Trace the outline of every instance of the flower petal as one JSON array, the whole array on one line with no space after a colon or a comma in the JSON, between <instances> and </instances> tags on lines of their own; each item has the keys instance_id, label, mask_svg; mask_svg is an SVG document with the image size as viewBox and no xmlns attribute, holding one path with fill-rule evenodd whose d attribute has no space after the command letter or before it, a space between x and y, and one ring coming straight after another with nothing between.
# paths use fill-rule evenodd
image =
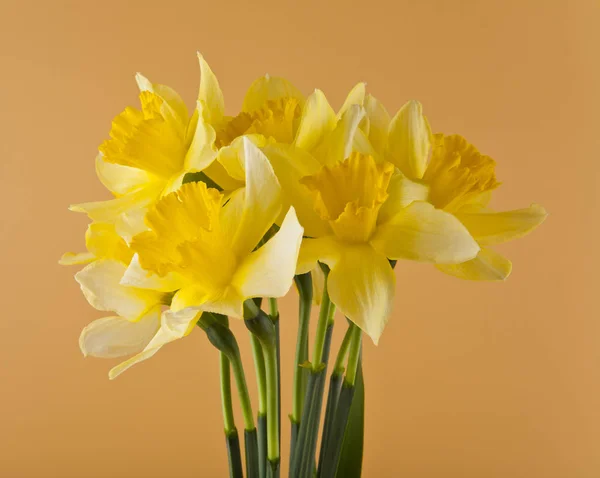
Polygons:
<instances>
[{"instance_id":1,"label":"flower petal","mask_svg":"<svg viewBox=\"0 0 600 478\"><path fill-rule=\"evenodd\" d=\"M343 104L338 113L338 118L341 118L344 113L353 105L358 105L363 106L365 98L366 88L366 83L360 82L354 86L347 96Z\"/></svg>"},{"instance_id":2,"label":"flower petal","mask_svg":"<svg viewBox=\"0 0 600 478\"><path fill-rule=\"evenodd\" d=\"M162 346L188 335L193 329L197 321L199 312L195 310L186 310L179 313L173 313L169 311L164 312L161 317L161 325L157 332L142 352L111 369L108 377L112 380L132 366L153 356Z\"/></svg>"},{"instance_id":3,"label":"flower petal","mask_svg":"<svg viewBox=\"0 0 600 478\"><path fill-rule=\"evenodd\" d=\"M501 255L489 248L482 248L476 257L469 261L459 264L436 264L436 268L445 273L461 279L483 281L504 281L510 274L512 269L512 265L510 261Z\"/></svg>"},{"instance_id":4,"label":"flower petal","mask_svg":"<svg viewBox=\"0 0 600 478\"><path fill-rule=\"evenodd\" d=\"M377 345L391 311L395 287L395 276L387 258L365 243L358 245L347 245L343 247L338 260L324 260L329 266L331 270L327 279L327 287L331 300L349 320L353 322L372 338Z\"/></svg>"},{"instance_id":5,"label":"flower petal","mask_svg":"<svg viewBox=\"0 0 600 478\"><path fill-rule=\"evenodd\" d=\"M422 105L416 101L408 101L398 112L390 123L388 144L390 153L394 162L405 175L412 179L421 179L427 167L432 141L432 134L427 120L422 113Z\"/></svg>"},{"instance_id":6,"label":"flower petal","mask_svg":"<svg viewBox=\"0 0 600 478\"><path fill-rule=\"evenodd\" d=\"M213 125L217 125L222 121L224 114L224 97L216 77L206 61L204 59L202 55L198 52L197 54L200 66L201 74L201 78L198 97L198 101L202 103L202 113L206 121Z\"/></svg>"},{"instance_id":7,"label":"flower petal","mask_svg":"<svg viewBox=\"0 0 600 478\"><path fill-rule=\"evenodd\" d=\"M68 252L63 254L59 260L59 265L75 265L86 264L96 259L95 255L89 252L77 253L72 252Z\"/></svg>"},{"instance_id":8,"label":"flower petal","mask_svg":"<svg viewBox=\"0 0 600 478\"><path fill-rule=\"evenodd\" d=\"M84 356L91 356L105 358L113 358L140 352L145 348L156 333L160 325L160 307L154 307L137 322L132 322L120 317L107 317L93 321L83 329L79 339L80 348Z\"/></svg>"},{"instance_id":9,"label":"flower petal","mask_svg":"<svg viewBox=\"0 0 600 478\"><path fill-rule=\"evenodd\" d=\"M332 131L335 127L337 121L335 113L321 90L316 89L313 94L310 95L305 103L294 143L298 147L307 151L311 150L320 142L324 135Z\"/></svg>"},{"instance_id":10,"label":"flower petal","mask_svg":"<svg viewBox=\"0 0 600 478\"><path fill-rule=\"evenodd\" d=\"M545 220L548 214L542 206L533 203L529 208L496 213L490 212L483 212L457 213L456 216L466 227L475 239L482 245L492 245L501 243L524 236L533 230Z\"/></svg>"},{"instance_id":11,"label":"flower petal","mask_svg":"<svg viewBox=\"0 0 600 478\"><path fill-rule=\"evenodd\" d=\"M389 125L391 121L390 116L383 104L381 103L371 95L367 95L364 102L364 106L369 123L369 140L374 148L379 154L383 154L385 152L387 145Z\"/></svg>"},{"instance_id":12,"label":"flower petal","mask_svg":"<svg viewBox=\"0 0 600 478\"><path fill-rule=\"evenodd\" d=\"M218 290L213 290L209 293L203 288L195 284L191 286L183 288L174 295L171 307L171 313L183 313L186 311L201 311L212 312L221 314L236 318L243 318L243 305L244 299L234 287L230 286L226 286Z\"/></svg>"},{"instance_id":13,"label":"flower petal","mask_svg":"<svg viewBox=\"0 0 600 478\"><path fill-rule=\"evenodd\" d=\"M272 167L265 155L248 139L244 137L244 147L246 179L244 209L232 244L234 252L240 257L246 257L257 245L276 220L280 212L282 196L281 189Z\"/></svg>"},{"instance_id":14,"label":"flower petal","mask_svg":"<svg viewBox=\"0 0 600 478\"><path fill-rule=\"evenodd\" d=\"M302 241L296 269L296 274L301 274L309 272L318 267L318 261L330 263L338 259L339 255L340 245L331 235L314 239L306 238Z\"/></svg>"},{"instance_id":15,"label":"flower petal","mask_svg":"<svg viewBox=\"0 0 600 478\"><path fill-rule=\"evenodd\" d=\"M332 166L348 157L352 151L352 148L356 132L361 121L365 115L364 109L358 105L351 105L343 115L334 130L324 138L320 145L313 152L314 156L320 161L322 165Z\"/></svg>"},{"instance_id":16,"label":"flower petal","mask_svg":"<svg viewBox=\"0 0 600 478\"><path fill-rule=\"evenodd\" d=\"M278 144L266 145L263 151L271 163L282 188L283 199L285 203L293 205L300 222L304 228L306 236L319 237L330 233L330 226L317 213L314 208L314 195L305 185L301 184L300 179L317 173L321 167L320 163L310 154L296 147Z\"/></svg>"},{"instance_id":17,"label":"flower petal","mask_svg":"<svg viewBox=\"0 0 600 478\"><path fill-rule=\"evenodd\" d=\"M98 310L114 312L120 316L133 321L138 320L152 308L163 301L164 293L124 286L119 283L126 270L126 266L121 262L110 259L101 259L90 264L75 275L76 281L80 284L83 294L91 305Z\"/></svg>"},{"instance_id":18,"label":"flower petal","mask_svg":"<svg viewBox=\"0 0 600 478\"><path fill-rule=\"evenodd\" d=\"M115 199L102 201L83 203L71 205L69 209L76 212L84 212L93 220L97 222L108 223L115 223L120 214L126 213L135 209L144 208L157 199L166 183L159 181L155 181L152 185L127 194Z\"/></svg>"},{"instance_id":19,"label":"flower petal","mask_svg":"<svg viewBox=\"0 0 600 478\"><path fill-rule=\"evenodd\" d=\"M407 259L419 261L438 263L460 263L474 258L479 250L479 246L459 220L447 212L434 208L431 204L424 202L414 202L400 211L390 220L376 229L374 236L371 240L372 245L390 259Z\"/></svg>"},{"instance_id":20,"label":"flower petal","mask_svg":"<svg viewBox=\"0 0 600 478\"><path fill-rule=\"evenodd\" d=\"M304 104L304 95L293 85L289 81L282 78L265 75L252 83L246 94L243 102L242 111L251 113L264 107L267 102L285 98L296 98L301 106Z\"/></svg>"},{"instance_id":21,"label":"flower petal","mask_svg":"<svg viewBox=\"0 0 600 478\"><path fill-rule=\"evenodd\" d=\"M110 163L104 160L101 152L96 156L96 172L98 177L102 183L108 190L117 195L123 195L134 191L147 184L153 180L153 176L146 171L139 169L114 163Z\"/></svg>"},{"instance_id":22,"label":"flower petal","mask_svg":"<svg viewBox=\"0 0 600 478\"><path fill-rule=\"evenodd\" d=\"M264 245L252 253L245 259L237 270L233 279L233 284L244 298L263 297L283 297L291 287L293 279L302 238L303 230L298 221L294 209L290 208L278 232Z\"/></svg>"},{"instance_id":23,"label":"flower petal","mask_svg":"<svg viewBox=\"0 0 600 478\"><path fill-rule=\"evenodd\" d=\"M135 254L120 281L120 285L165 292L171 292L184 287L186 283L185 279L175 272L169 272L163 277L143 269L140 264L138 254Z\"/></svg>"},{"instance_id":24,"label":"flower petal","mask_svg":"<svg viewBox=\"0 0 600 478\"><path fill-rule=\"evenodd\" d=\"M429 188L425 185L418 182L412 181L397 170L392 177L388 186L387 191L388 197L379 211L378 219L378 223L382 224L386 222L396 215L399 211L415 201L426 201L429 193Z\"/></svg>"},{"instance_id":25,"label":"flower petal","mask_svg":"<svg viewBox=\"0 0 600 478\"><path fill-rule=\"evenodd\" d=\"M178 93L168 86L159 84L152 83L140 73L136 73L136 81L140 90L152 92L162 98L170 109L173 115L182 125L186 125L189 119L189 116L186 104Z\"/></svg>"}]
</instances>

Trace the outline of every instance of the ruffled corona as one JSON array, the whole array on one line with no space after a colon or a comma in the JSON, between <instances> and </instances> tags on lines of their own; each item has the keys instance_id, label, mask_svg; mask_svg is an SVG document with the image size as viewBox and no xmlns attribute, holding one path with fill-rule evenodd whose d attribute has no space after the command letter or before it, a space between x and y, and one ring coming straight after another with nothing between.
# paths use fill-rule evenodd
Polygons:
<instances>
[{"instance_id":1,"label":"ruffled corona","mask_svg":"<svg viewBox=\"0 0 600 478\"><path fill-rule=\"evenodd\" d=\"M459 135L445 136L441 134L435 134L430 162L423 177L424 182L429 185L429 201L437 207L450 211L456 211L466 204L497 188L500 184L496 181L495 168L496 164L494 160L488 156L483 155L472 145Z\"/></svg>"},{"instance_id":2,"label":"ruffled corona","mask_svg":"<svg viewBox=\"0 0 600 478\"><path fill-rule=\"evenodd\" d=\"M218 148L230 145L234 139L244 135L258 134L282 143L289 143L293 142L301 114L300 101L296 98L285 97L267 101L260 109L250 112L240 112L237 116L227 120L224 126L216 131L216 144Z\"/></svg>"},{"instance_id":3,"label":"ruffled corona","mask_svg":"<svg viewBox=\"0 0 600 478\"><path fill-rule=\"evenodd\" d=\"M350 242L363 242L368 241L374 230L379 210L388 197L387 190L394 168L392 164L386 162L376 163L374 157L353 152L348 159L333 166L323 166L317 174L305 177L300 181L316 194L314 207L322 219L327 220L337 238Z\"/></svg>"}]
</instances>

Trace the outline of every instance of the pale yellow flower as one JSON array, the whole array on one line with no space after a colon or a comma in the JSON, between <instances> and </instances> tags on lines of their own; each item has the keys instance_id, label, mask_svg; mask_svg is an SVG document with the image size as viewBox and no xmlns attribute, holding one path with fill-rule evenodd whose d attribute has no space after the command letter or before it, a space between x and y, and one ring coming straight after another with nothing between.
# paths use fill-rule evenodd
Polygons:
<instances>
[{"instance_id":1,"label":"pale yellow flower","mask_svg":"<svg viewBox=\"0 0 600 478\"><path fill-rule=\"evenodd\" d=\"M115 195L115 199L74 205L71 210L87 213L94 222L114 223L119 234L128 240L135 234L145 229L143 219L146 209L163 195L178 188L187 172L202 170L205 166L200 164L200 154L203 147L201 135L196 134L198 113L190 116L184 102L176 92L167 86L152 83L139 73L136 78L140 91L141 110L128 107L113 120L110 138L102 144L96 162L97 175L104 185Z\"/></svg>"},{"instance_id":2,"label":"pale yellow flower","mask_svg":"<svg viewBox=\"0 0 600 478\"><path fill-rule=\"evenodd\" d=\"M510 261L489 247L523 236L531 231L545 220L547 213L541 205L533 204L527 208L501 212L495 212L488 207L492 191L499 186L495 173L495 160L483 154L459 135L432 134L427 119L423 116L421 104L412 100L401 108L397 115L389 123L389 134L387 143L381 143L379 147L384 149L386 157L414 182L406 182L413 191L415 197L429 202L435 206L451 213L463 223L482 248L477 257L459 264L436 264L437 268L446 273L463 279L480 280L505 280L513 269ZM375 114L383 128L383 114ZM381 112L384 108L378 104L377 110Z\"/></svg>"},{"instance_id":3,"label":"pale yellow flower","mask_svg":"<svg viewBox=\"0 0 600 478\"><path fill-rule=\"evenodd\" d=\"M377 342L388 318L394 293L394 275L388 259L407 259L439 263L459 263L474 258L479 248L464 226L450 214L435 208L427 202L415 201L408 183L392 164L378 155L371 145L364 129L365 110L357 105L349 105L332 132L326 136L310 154L300 149L283 145L267 145L264 149L296 211L307 236L303 242L297 268L298 273L308 272L316 266L317 260L330 266L327 284L331 299L342 312Z\"/></svg>"},{"instance_id":4,"label":"pale yellow flower","mask_svg":"<svg viewBox=\"0 0 600 478\"><path fill-rule=\"evenodd\" d=\"M133 257L133 252L116 232L113 224L91 223L86 233L86 241L87 253L67 253L61 258L60 263L66 265L89 263L85 268L75 275L85 297L92 306L99 310L113 312L118 315L95 320L83 329L79 342L83 354L97 357L112 358L137 353L144 349L157 332L160 322L161 306L170 303L170 294L161 291L135 288L120 283Z\"/></svg>"},{"instance_id":5,"label":"pale yellow flower","mask_svg":"<svg viewBox=\"0 0 600 478\"><path fill-rule=\"evenodd\" d=\"M131 246L136 254L120 282L137 290L142 289L169 291L173 292L170 308L162 314L160 328L142 352L111 370L110 376L115 377L131 366L154 355L163 345L189 334L193 329L201 312L214 312L240 318L244 315L242 305L246 299L256 297L283 297L291 286L303 231L293 209L289 210L279 230L263 245L257 247L280 213L281 205L281 188L266 157L249 141L245 140L243 151L245 162L245 186L226 197L215 189L208 189L203 182L186 183L177 191L164 196L147 212L146 221L149 230L134 236Z\"/></svg>"}]
</instances>

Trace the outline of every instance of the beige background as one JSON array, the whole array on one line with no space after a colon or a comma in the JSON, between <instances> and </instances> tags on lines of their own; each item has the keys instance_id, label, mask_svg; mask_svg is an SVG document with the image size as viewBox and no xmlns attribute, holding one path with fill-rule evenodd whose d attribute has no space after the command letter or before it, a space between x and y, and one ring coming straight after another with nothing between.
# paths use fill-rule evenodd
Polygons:
<instances>
[{"instance_id":1,"label":"beige background","mask_svg":"<svg viewBox=\"0 0 600 478\"><path fill-rule=\"evenodd\" d=\"M498 175L504 185L494 199L496 208L524 207L536 201L552 212L544 227L526 238L500 248L515 261L513 276L504 284L467 283L444 276L425 264L400 263L395 313L378 347L366 345L367 419L365 477L451 478L591 478L600 476L600 321L598 315L598 215L600 71L598 57L600 8L597 1L479 1L257 2L147 1L0 2L0 297L0 477L224 477L226 464L218 392L217 354L198 331L112 383L106 378L111 362L81 357L77 342L81 327L101 315L87 305L72 277L74 269L60 268L56 262L63 251L82 249L86 218L66 211L69 203L109 197L95 178L93 162L97 147L108 134L112 117L136 99L135 71L175 88L193 105L198 81L196 50L202 51L221 81L229 112L235 112L250 81L267 72L291 78L307 94L318 85L338 107L346 91L361 79L394 112L406 99L421 99L435 131L460 132L498 162ZM297 299L293 291L283 303L284 391L290 391ZM239 339L247 352L247 336L238 322ZM287 393L283 405L287 414L292 404ZM284 450L288 447L286 420Z\"/></svg>"}]
</instances>

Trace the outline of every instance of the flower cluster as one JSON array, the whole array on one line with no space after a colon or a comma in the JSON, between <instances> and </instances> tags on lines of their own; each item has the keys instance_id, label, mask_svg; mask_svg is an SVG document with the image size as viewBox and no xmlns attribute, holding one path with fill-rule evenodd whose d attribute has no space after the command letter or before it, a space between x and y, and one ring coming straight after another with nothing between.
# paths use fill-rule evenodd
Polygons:
<instances>
[{"instance_id":1,"label":"flower cluster","mask_svg":"<svg viewBox=\"0 0 600 478\"><path fill-rule=\"evenodd\" d=\"M458 135L433 134L418 102L409 101L392 117L360 82L348 95L341 109L335 112L320 89L305 97L294 85L281 78L265 76L251 84L238 115L227 117L219 82L203 58L199 55L201 78L197 103L191 115L182 98L169 87L153 83L138 73L141 108L128 107L113 120L110 136L100 147L95 166L99 179L114 196L111 200L78 204L70 209L88 214L91 221L86 233L86 252L64 254L62 264L87 264L75 277L90 305L112 315L92 322L81 332L80 345L84 354L101 357L132 356L110 371L111 378L156 353L163 345L190 334L203 311L242 318L244 302L251 297L278 298L288 293L296 274L322 274L319 263L327 266L326 285L332 304L377 343L390 314L395 288L393 265L400 259L432 263L439 271L467 280L503 280L511 273L511 263L490 247L528 233L544 220L547 212L539 205L498 213L488 207L492 192L498 187L494 161Z\"/></svg>"}]
</instances>

